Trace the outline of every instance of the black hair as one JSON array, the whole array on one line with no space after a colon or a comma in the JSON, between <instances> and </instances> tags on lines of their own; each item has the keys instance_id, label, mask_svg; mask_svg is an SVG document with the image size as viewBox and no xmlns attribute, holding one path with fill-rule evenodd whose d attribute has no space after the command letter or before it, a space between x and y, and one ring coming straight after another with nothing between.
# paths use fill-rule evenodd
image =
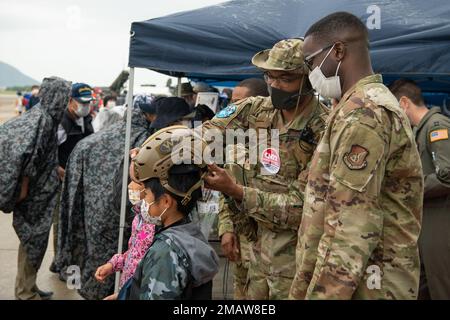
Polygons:
<instances>
[{"instance_id":1,"label":"black hair","mask_svg":"<svg viewBox=\"0 0 450 320\"><path fill-rule=\"evenodd\" d=\"M346 39L340 39L341 34L348 32L365 41L366 41L368 47L369 41L368 30L362 21L356 16L347 12L335 12L321 19L313 24L306 32L305 37L312 36L325 44L331 44L339 39L343 41Z\"/></svg>"},{"instance_id":2,"label":"black hair","mask_svg":"<svg viewBox=\"0 0 450 320\"><path fill-rule=\"evenodd\" d=\"M195 109L195 112L194 121L204 121L202 120L206 118L206 119L211 120L213 117L214 119L215 114L208 106L203 104L199 104Z\"/></svg>"},{"instance_id":3,"label":"black hair","mask_svg":"<svg viewBox=\"0 0 450 320\"><path fill-rule=\"evenodd\" d=\"M182 192L187 192L192 186L198 182L201 176L201 169L195 165L190 165L182 164L180 165L174 165L169 171L168 184L175 189ZM191 195L191 200L186 205L182 205L183 198L170 192L163 187L159 179L153 178L144 182L145 187L151 190L156 200L158 200L163 194L168 194L176 200L177 206L177 210L184 214L182 215L188 216L195 206L197 201L202 198L201 188L194 190Z\"/></svg>"},{"instance_id":4,"label":"black hair","mask_svg":"<svg viewBox=\"0 0 450 320\"><path fill-rule=\"evenodd\" d=\"M424 106L424 101L420 87L414 81L409 79L402 78L395 81L388 86L390 90L399 101L402 96L405 96L411 100L415 105L420 106Z\"/></svg>"},{"instance_id":5,"label":"black hair","mask_svg":"<svg viewBox=\"0 0 450 320\"><path fill-rule=\"evenodd\" d=\"M238 87L243 87L248 88L250 92L250 96L262 96L266 97L270 95L269 94L267 87L267 83L262 79L258 78L249 78L240 82L235 86Z\"/></svg>"},{"instance_id":6,"label":"black hair","mask_svg":"<svg viewBox=\"0 0 450 320\"><path fill-rule=\"evenodd\" d=\"M106 106L108 102L108 101L112 100L117 101L117 98L114 96L108 96L110 95L106 96L103 100L103 105Z\"/></svg>"}]
</instances>

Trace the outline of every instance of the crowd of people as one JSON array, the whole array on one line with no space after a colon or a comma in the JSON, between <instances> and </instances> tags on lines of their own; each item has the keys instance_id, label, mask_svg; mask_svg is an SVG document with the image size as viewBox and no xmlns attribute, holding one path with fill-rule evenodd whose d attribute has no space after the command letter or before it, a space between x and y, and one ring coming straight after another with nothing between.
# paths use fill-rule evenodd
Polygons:
<instances>
[{"instance_id":1,"label":"crowd of people","mask_svg":"<svg viewBox=\"0 0 450 320\"><path fill-rule=\"evenodd\" d=\"M105 97L97 111L93 103L95 90L85 83L74 83L55 77L44 79L28 112L17 102L19 116L0 126L0 211L13 213L13 226L20 240L15 295L17 299L50 299L53 293L40 290L36 283L53 223L55 256L50 269L63 281L68 281L68 267L79 266L81 284L80 295L86 299L126 300L183 299L212 299L212 281L219 271L219 257L207 241L214 231L221 242L222 253L233 265L234 299L450 299L448 235L450 196L450 119L437 107L427 108L419 85L409 79L399 79L386 87L381 76L372 70L367 27L355 16L345 12L335 12L314 23L302 38L282 39L271 48L255 53L251 63L261 70L263 77L243 80L233 88L218 90L203 82L181 84L179 97L134 96L132 105L119 106L115 97ZM247 139L241 144L223 140L223 153L242 148L247 157L243 163L217 163L198 158L194 146L187 156L188 162L176 163L172 157L186 141L193 146L198 137L203 152L216 143L207 133L213 131L224 137L229 130L249 130L278 137L277 145L268 144L258 155L256 164L246 160L252 143ZM117 253L123 170L129 170L129 180L123 253ZM131 166L124 169L126 109L131 108ZM217 103L213 105L199 103L202 93L216 93ZM121 271L119 291L114 292L114 276ZM211 225L217 216L217 228Z\"/></svg>"}]
</instances>

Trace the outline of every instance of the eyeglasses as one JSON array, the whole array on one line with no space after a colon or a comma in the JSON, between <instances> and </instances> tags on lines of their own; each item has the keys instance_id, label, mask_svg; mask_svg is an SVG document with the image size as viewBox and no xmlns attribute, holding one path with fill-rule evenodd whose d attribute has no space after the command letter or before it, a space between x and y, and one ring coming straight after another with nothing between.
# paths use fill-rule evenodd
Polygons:
<instances>
[{"instance_id":1,"label":"eyeglasses","mask_svg":"<svg viewBox=\"0 0 450 320\"><path fill-rule=\"evenodd\" d=\"M333 44L331 44L318 50L304 58L304 62L306 66L307 66L310 71L312 71L313 58L315 57L324 51L334 46L334 42Z\"/></svg>"},{"instance_id":2,"label":"eyeglasses","mask_svg":"<svg viewBox=\"0 0 450 320\"><path fill-rule=\"evenodd\" d=\"M278 81L280 85L288 85L296 81L300 78L300 74L291 76L283 75L279 77L275 77L271 75L267 72L264 72L264 81L265 79L266 83L271 84L276 81Z\"/></svg>"}]
</instances>

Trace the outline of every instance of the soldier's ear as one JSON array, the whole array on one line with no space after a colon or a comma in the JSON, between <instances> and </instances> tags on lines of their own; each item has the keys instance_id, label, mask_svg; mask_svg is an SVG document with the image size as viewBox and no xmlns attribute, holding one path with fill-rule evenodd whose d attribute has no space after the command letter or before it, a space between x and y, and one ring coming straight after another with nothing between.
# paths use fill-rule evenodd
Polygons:
<instances>
[{"instance_id":1,"label":"soldier's ear","mask_svg":"<svg viewBox=\"0 0 450 320\"><path fill-rule=\"evenodd\" d=\"M346 47L344 43L340 41L337 41L335 44L333 49L335 58L338 62L343 60L346 54Z\"/></svg>"},{"instance_id":2,"label":"soldier's ear","mask_svg":"<svg viewBox=\"0 0 450 320\"><path fill-rule=\"evenodd\" d=\"M401 96L399 100L399 104L400 106L405 112L409 109L411 102L409 98L405 96Z\"/></svg>"}]
</instances>

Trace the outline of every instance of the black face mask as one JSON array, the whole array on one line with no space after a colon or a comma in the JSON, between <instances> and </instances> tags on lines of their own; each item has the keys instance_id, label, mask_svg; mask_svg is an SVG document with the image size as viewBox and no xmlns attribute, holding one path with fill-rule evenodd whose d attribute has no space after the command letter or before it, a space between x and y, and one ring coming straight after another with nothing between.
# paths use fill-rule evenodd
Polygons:
<instances>
[{"instance_id":1,"label":"black face mask","mask_svg":"<svg viewBox=\"0 0 450 320\"><path fill-rule=\"evenodd\" d=\"M275 108L280 110L285 109L283 110L288 110L292 109L296 107L299 95L298 92L289 92L269 86L268 85L268 90L270 94L272 103Z\"/></svg>"}]
</instances>

